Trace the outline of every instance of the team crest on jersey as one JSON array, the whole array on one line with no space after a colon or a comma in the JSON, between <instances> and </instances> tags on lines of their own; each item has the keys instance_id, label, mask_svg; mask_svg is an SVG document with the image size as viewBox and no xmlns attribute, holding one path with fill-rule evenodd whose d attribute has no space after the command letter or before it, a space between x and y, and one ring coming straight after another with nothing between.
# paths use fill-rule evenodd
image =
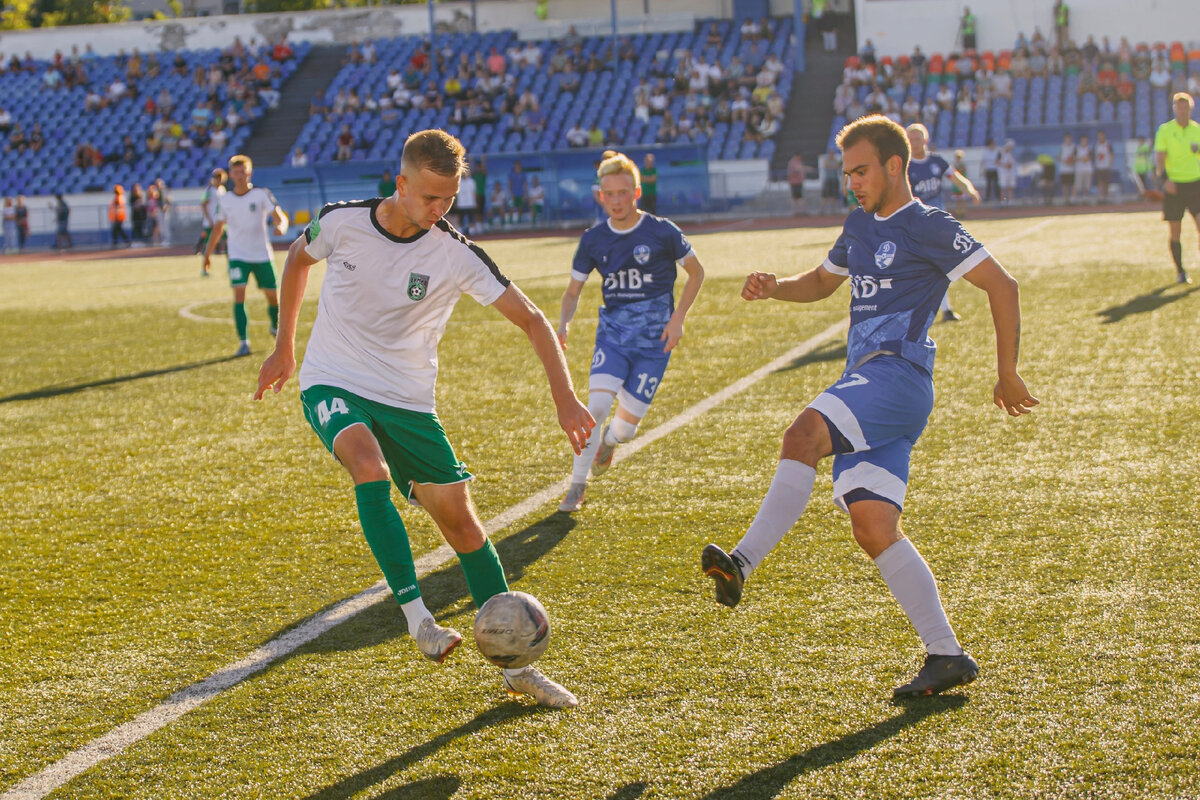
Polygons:
<instances>
[{"instance_id":1,"label":"team crest on jersey","mask_svg":"<svg viewBox=\"0 0 1200 800\"><path fill-rule=\"evenodd\" d=\"M257 203L254 202L250 203L249 208L250 212L256 212L257 210Z\"/></svg>"},{"instance_id":2,"label":"team crest on jersey","mask_svg":"<svg viewBox=\"0 0 1200 800\"><path fill-rule=\"evenodd\" d=\"M425 298L427 294L429 281L429 276L413 273L410 277L407 293L410 298L414 301L419 301Z\"/></svg>"},{"instance_id":3,"label":"team crest on jersey","mask_svg":"<svg viewBox=\"0 0 1200 800\"><path fill-rule=\"evenodd\" d=\"M897 249L896 245L890 241L884 241L879 247L874 257L876 266L881 270L890 267L893 262L896 255Z\"/></svg>"},{"instance_id":4,"label":"team crest on jersey","mask_svg":"<svg viewBox=\"0 0 1200 800\"><path fill-rule=\"evenodd\" d=\"M964 230L960 228L959 232L957 233L953 243L953 248L957 251L967 251L975 244L975 240Z\"/></svg>"},{"instance_id":5,"label":"team crest on jersey","mask_svg":"<svg viewBox=\"0 0 1200 800\"><path fill-rule=\"evenodd\" d=\"M633 255L636 262L641 265L645 265L650 259L650 247L645 244L636 246L633 252Z\"/></svg>"}]
</instances>

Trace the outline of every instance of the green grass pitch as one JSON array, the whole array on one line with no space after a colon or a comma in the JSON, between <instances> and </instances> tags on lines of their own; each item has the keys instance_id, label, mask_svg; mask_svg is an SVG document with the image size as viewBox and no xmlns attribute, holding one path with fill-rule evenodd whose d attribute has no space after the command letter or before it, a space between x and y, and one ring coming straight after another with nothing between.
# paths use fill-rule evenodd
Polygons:
<instances>
[{"instance_id":1,"label":"green grass pitch","mask_svg":"<svg viewBox=\"0 0 1200 800\"><path fill-rule=\"evenodd\" d=\"M937 407L914 456L904 527L932 566L956 631L983 668L978 682L933 700L893 706L889 692L918 666L921 645L831 502L828 464L801 521L752 579L736 612L717 606L697 564L705 542L736 543L773 476L782 429L843 367L844 345L835 339L620 463L590 487L588 507L568 518L551 502L493 536L515 587L540 597L554 619L553 643L539 666L580 695L579 709L550 713L506 698L496 672L468 645L440 667L421 660L392 601L379 603L58 788L52 798L868 798L1195 797L1200 795L1200 545L1199 295L1175 284L1159 215L1137 212L966 222L1023 286L1022 376L1043 405L1017 421L990 405L996 357L985 295L962 281L951 290L964 322L938 325ZM220 277L201 280L195 257L0 264L0 637L0 793L380 578L357 525L350 482L304 423L294 382L262 403L249 399L269 340L261 295L251 291L253 358L235 360L228 287ZM567 475L570 449L557 427L540 365L521 334L495 312L463 299L442 344L438 409L461 456L478 476L471 490L485 520ZM847 290L816 306L740 301L741 278L751 268L790 274L820 263L836 228L695 234L692 239L709 277L643 429L645 433L845 317ZM487 251L555 321L574 239L485 241ZM473 608L453 560L421 581L434 614L469 635ZM600 290L587 285L567 354L582 395ZM418 557L443 543L424 512L402 507ZM303 343L316 312L317 271L300 322ZM1196 266L1195 231L1184 231L1185 261Z\"/></svg>"}]
</instances>

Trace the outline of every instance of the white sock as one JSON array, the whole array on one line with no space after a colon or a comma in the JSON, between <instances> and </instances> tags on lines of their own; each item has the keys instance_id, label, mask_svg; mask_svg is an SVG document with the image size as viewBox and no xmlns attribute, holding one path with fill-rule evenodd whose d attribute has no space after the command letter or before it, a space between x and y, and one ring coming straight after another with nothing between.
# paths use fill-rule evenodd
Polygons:
<instances>
[{"instance_id":1,"label":"white sock","mask_svg":"<svg viewBox=\"0 0 1200 800\"><path fill-rule=\"evenodd\" d=\"M605 436L605 444L612 446L632 440L636 434L638 423L632 423L617 417L609 424L607 433Z\"/></svg>"},{"instance_id":2,"label":"white sock","mask_svg":"<svg viewBox=\"0 0 1200 800\"><path fill-rule=\"evenodd\" d=\"M513 677L527 670L532 668L531 665L527 665L527 666L519 668L514 669L510 668L503 668L502 671L504 675L509 677Z\"/></svg>"},{"instance_id":3,"label":"white sock","mask_svg":"<svg viewBox=\"0 0 1200 800\"><path fill-rule=\"evenodd\" d=\"M596 422L596 426L590 435L586 446L581 454L574 456L572 475L572 483L586 482L589 471L594 461L596 453L600 445L602 426L610 411L615 400L615 396L609 392L591 391L588 397L588 411Z\"/></svg>"},{"instance_id":4,"label":"white sock","mask_svg":"<svg viewBox=\"0 0 1200 800\"><path fill-rule=\"evenodd\" d=\"M874 560L888 587L917 631L929 653L939 655L960 655L963 651L957 640L942 606L934 577L928 566L909 539L903 539L890 546Z\"/></svg>"},{"instance_id":5,"label":"white sock","mask_svg":"<svg viewBox=\"0 0 1200 800\"><path fill-rule=\"evenodd\" d=\"M420 625L426 618L432 619L432 615L426 607L421 596L415 599L401 604L401 609L405 615L407 622L410 635L415 639Z\"/></svg>"},{"instance_id":6,"label":"white sock","mask_svg":"<svg viewBox=\"0 0 1200 800\"><path fill-rule=\"evenodd\" d=\"M815 469L799 461L781 458L770 487L751 526L733 551L743 563L743 577L747 577L795 524L804 510L811 495L815 479Z\"/></svg>"},{"instance_id":7,"label":"white sock","mask_svg":"<svg viewBox=\"0 0 1200 800\"><path fill-rule=\"evenodd\" d=\"M948 290L943 297L941 303L939 307L939 311L942 312L950 311L951 309L948 293Z\"/></svg>"}]
</instances>

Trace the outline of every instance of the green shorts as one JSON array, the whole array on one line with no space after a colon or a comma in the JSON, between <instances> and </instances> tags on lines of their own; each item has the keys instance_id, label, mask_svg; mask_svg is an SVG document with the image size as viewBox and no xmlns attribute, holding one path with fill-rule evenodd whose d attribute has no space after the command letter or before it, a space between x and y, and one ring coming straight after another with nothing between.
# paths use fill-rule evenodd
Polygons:
<instances>
[{"instance_id":1,"label":"green shorts","mask_svg":"<svg viewBox=\"0 0 1200 800\"><path fill-rule=\"evenodd\" d=\"M253 273L257 286L261 289L277 289L277 283L272 261L258 262L248 262L230 259L229 264L230 285L234 287L247 285L249 277Z\"/></svg>"},{"instance_id":2,"label":"green shorts","mask_svg":"<svg viewBox=\"0 0 1200 800\"><path fill-rule=\"evenodd\" d=\"M468 481L473 478L465 464L458 459L436 414L418 412L389 406L363 398L347 390L325 385L315 385L300 393L306 419L328 450L333 453L335 440L342 431L355 424L366 425L379 443L393 481L411 503L418 506L412 490L413 483L447 485Z\"/></svg>"}]
</instances>

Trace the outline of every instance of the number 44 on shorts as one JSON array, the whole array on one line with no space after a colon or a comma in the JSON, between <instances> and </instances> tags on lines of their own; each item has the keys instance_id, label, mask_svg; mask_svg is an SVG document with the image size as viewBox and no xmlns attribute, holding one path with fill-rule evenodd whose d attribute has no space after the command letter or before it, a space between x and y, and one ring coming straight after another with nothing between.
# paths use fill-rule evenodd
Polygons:
<instances>
[{"instance_id":1,"label":"number 44 on shorts","mask_svg":"<svg viewBox=\"0 0 1200 800\"><path fill-rule=\"evenodd\" d=\"M350 412L343 398L334 398L329 401L321 401L316 408L319 423L323 426L327 425L331 418L335 414L346 414Z\"/></svg>"}]
</instances>

